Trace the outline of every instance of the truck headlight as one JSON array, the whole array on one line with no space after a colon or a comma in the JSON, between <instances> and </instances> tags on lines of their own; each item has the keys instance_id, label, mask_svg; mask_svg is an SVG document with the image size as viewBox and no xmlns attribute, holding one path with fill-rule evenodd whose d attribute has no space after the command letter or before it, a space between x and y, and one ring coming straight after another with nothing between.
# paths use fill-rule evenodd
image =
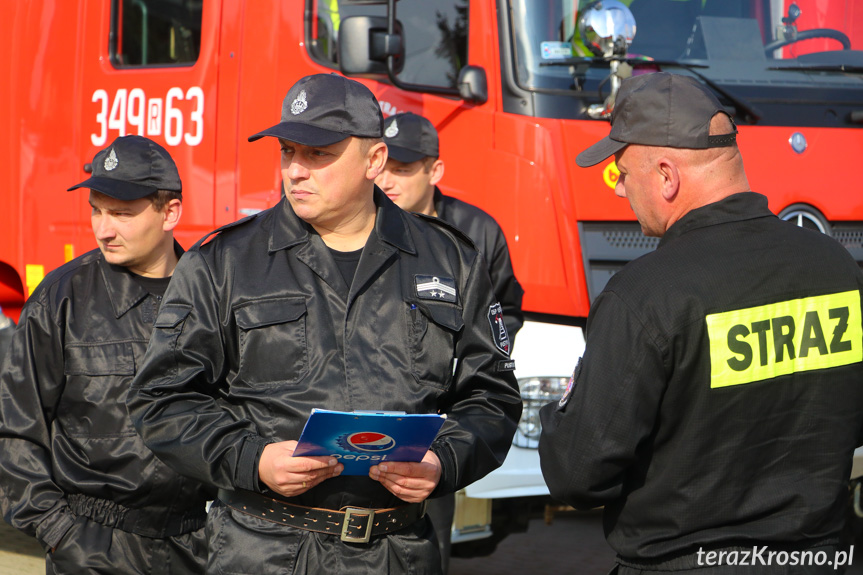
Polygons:
<instances>
[{"instance_id":1,"label":"truck headlight","mask_svg":"<svg viewBox=\"0 0 863 575\"><path fill-rule=\"evenodd\" d=\"M514 446L534 449L538 448L541 428L539 409L548 403L557 401L563 396L569 381L569 377L532 377L519 380L519 384L523 403L523 412L513 442Z\"/></svg>"}]
</instances>

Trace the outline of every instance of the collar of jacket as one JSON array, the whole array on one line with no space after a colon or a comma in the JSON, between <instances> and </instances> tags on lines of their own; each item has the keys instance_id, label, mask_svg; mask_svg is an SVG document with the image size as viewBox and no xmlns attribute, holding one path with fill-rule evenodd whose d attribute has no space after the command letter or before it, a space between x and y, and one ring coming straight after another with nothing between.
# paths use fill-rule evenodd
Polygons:
<instances>
[{"instance_id":1,"label":"collar of jacket","mask_svg":"<svg viewBox=\"0 0 863 575\"><path fill-rule=\"evenodd\" d=\"M375 231L380 239L402 251L412 254L417 254L406 218L411 217L392 202L378 187L374 186L374 201L377 209L375 225ZM311 226L297 216L292 209L288 200L283 197L273 220L268 249L270 253L288 248L298 244L307 243L310 239L310 230Z\"/></svg>"},{"instance_id":2,"label":"collar of jacket","mask_svg":"<svg viewBox=\"0 0 863 575\"><path fill-rule=\"evenodd\" d=\"M435 186L433 197L433 203L435 208L436 216L440 219L447 221L445 217L446 207L444 200L445 197L437 186Z\"/></svg>"},{"instance_id":3,"label":"collar of jacket","mask_svg":"<svg viewBox=\"0 0 863 575\"><path fill-rule=\"evenodd\" d=\"M731 195L716 202L692 210L672 225L662 237L659 243L659 247L673 240L690 231L714 225L754 219L758 218L775 216L768 208L767 197L753 192L743 192Z\"/></svg>"},{"instance_id":4,"label":"collar of jacket","mask_svg":"<svg viewBox=\"0 0 863 575\"><path fill-rule=\"evenodd\" d=\"M98 255L99 267L114 314L115 318L119 319L142 300L150 294L134 280L130 271L123 267L109 264L100 251ZM174 239L174 249L176 256L181 257L184 251L178 242Z\"/></svg>"}]
</instances>

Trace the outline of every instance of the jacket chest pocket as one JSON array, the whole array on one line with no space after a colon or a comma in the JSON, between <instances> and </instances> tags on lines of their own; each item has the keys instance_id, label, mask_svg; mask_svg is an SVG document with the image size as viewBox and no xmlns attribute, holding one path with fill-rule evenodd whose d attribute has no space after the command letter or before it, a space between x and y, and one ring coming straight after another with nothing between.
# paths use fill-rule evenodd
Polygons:
<instances>
[{"instance_id":1,"label":"jacket chest pocket","mask_svg":"<svg viewBox=\"0 0 863 575\"><path fill-rule=\"evenodd\" d=\"M309 372L306 330L307 309L304 298L292 297L249 302L234 309L234 314L239 334L239 364L238 381L251 385L296 384Z\"/></svg>"},{"instance_id":2,"label":"jacket chest pocket","mask_svg":"<svg viewBox=\"0 0 863 575\"><path fill-rule=\"evenodd\" d=\"M432 386L441 389L448 389L452 378L456 339L465 325L460 310L456 305L440 304L428 304L424 305L408 304L408 313L409 351L411 359L412 374L420 384Z\"/></svg>"},{"instance_id":3,"label":"jacket chest pocket","mask_svg":"<svg viewBox=\"0 0 863 575\"><path fill-rule=\"evenodd\" d=\"M67 379L57 416L63 423L65 432L71 436L83 435L91 437L121 433L134 433L126 414L125 403L127 391L136 370L134 347L131 342L113 342L109 343L92 343L67 346L65 350L64 372ZM138 345L142 348L147 344L142 341Z\"/></svg>"},{"instance_id":4,"label":"jacket chest pocket","mask_svg":"<svg viewBox=\"0 0 863 575\"><path fill-rule=\"evenodd\" d=\"M64 371L66 376L133 376L135 372L135 359L132 344L128 342L118 342L114 343L107 343L76 345L71 345L66 348Z\"/></svg>"}]
</instances>

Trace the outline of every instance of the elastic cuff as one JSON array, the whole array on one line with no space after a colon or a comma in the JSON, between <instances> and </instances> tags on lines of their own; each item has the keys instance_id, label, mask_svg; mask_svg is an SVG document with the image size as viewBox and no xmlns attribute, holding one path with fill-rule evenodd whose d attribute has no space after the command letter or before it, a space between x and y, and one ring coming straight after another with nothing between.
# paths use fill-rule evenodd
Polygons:
<instances>
[{"instance_id":1,"label":"elastic cuff","mask_svg":"<svg viewBox=\"0 0 863 575\"><path fill-rule=\"evenodd\" d=\"M435 440L429 449L439 458L441 465L441 475L439 483L429 496L429 498L433 498L455 492L457 483L457 468L454 455L450 447L447 442L440 440Z\"/></svg>"},{"instance_id":2,"label":"elastic cuff","mask_svg":"<svg viewBox=\"0 0 863 575\"><path fill-rule=\"evenodd\" d=\"M235 487L249 491L260 493L264 490L259 481L259 464L261 455L265 446L275 442L258 436L251 435L246 437L241 448L238 466L235 475Z\"/></svg>"}]
</instances>

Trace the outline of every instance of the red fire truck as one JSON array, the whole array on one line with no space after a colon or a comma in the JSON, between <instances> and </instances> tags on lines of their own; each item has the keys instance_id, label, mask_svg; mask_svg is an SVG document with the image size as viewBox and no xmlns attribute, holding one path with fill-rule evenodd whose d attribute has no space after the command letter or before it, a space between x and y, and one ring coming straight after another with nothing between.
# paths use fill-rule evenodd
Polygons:
<instances>
[{"instance_id":1,"label":"red fire truck","mask_svg":"<svg viewBox=\"0 0 863 575\"><path fill-rule=\"evenodd\" d=\"M505 231L516 273L526 292L524 305L528 320L513 349L526 410L506 466L461 493L453 540L489 549L508 530L524 525L531 498L548 495L537 466L538 407L560 394L584 344L580 331L592 300L612 274L630 260L654 248L657 240L643 236L626 201L612 194L617 172L612 160L591 169L578 169L573 160L580 150L608 133L608 113L621 77L661 70L691 76L708 85L735 116L750 183L778 214L836 237L863 263L863 193L851 169L863 155L863 2L848 0L272 0L47 0L0 3L0 25L8 54L0 62L0 156L4 158L0 202L0 307L16 321L23 302L47 271L94 247L88 205L79 193L64 190L87 176L92 155L119 135L142 134L169 148L184 180L184 218L176 236L186 247L215 227L274 205L280 198L279 148L245 140L276 120L286 91L301 76L322 71L349 74L370 86L386 115L409 110L426 116L438 127L446 170L443 191L479 206L494 216Z\"/></svg>"}]
</instances>

